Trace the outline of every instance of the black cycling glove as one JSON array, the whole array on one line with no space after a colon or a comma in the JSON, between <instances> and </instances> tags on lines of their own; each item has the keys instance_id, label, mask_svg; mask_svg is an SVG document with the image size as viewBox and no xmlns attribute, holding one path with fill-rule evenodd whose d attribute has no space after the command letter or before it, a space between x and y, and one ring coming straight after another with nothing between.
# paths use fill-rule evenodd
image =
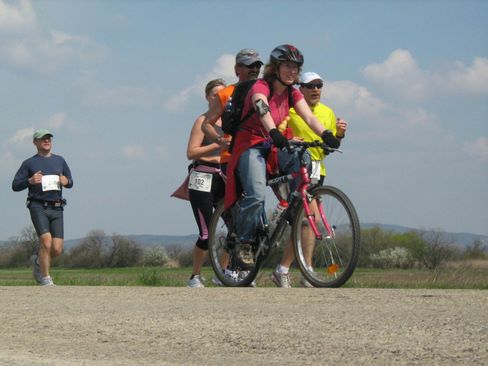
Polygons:
<instances>
[{"instance_id":1,"label":"black cycling glove","mask_svg":"<svg viewBox=\"0 0 488 366\"><path fill-rule=\"evenodd\" d=\"M334 148L339 148L340 144L340 140L334 136L332 132L331 131L326 129L321 135L321 137L324 143L326 143L329 147Z\"/></svg>"},{"instance_id":2,"label":"black cycling glove","mask_svg":"<svg viewBox=\"0 0 488 366\"><path fill-rule=\"evenodd\" d=\"M279 148L289 147L289 144L287 139L275 128L274 128L269 131L270 138L271 136L274 145Z\"/></svg>"},{"instance_id":3,"label":"black cycling glove","mask_svg":"<svg viewBox=\"0 0 488 366\"><path fill-rule=\"evenodd\" d=\"M282 135L280 131L279 131L275 128L272 129L268 131L270 136L273 141L273 145L280 149L284 148L289 146L288 141L285 136Z\"/></svg>"}]
</instances>

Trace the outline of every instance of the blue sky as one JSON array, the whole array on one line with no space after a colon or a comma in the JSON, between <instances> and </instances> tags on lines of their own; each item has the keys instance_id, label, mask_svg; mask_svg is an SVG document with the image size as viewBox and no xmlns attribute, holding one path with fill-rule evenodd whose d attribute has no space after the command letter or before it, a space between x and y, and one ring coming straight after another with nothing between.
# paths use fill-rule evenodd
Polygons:
<instances>
[{"instance_id":1,"label":"blue sky","mask_svg":"<svg viewBox=\"0 0 488 366\"><path fill-rule=\"evenodd\" d=\"M0 170L1 200L0 241L16 235L31 222L24 204L26 193L11 192L11 180L23 160L35 153L31 135L36 128L47 127L55 134L53 151L65 157L76 181L73 189L63 191L69 202L65 212L66 239L82 237L95 228L118 234L190 234L198 232L187 202L168 197L184 178L187 164L186 147L192 123L207 107L203 94L204 84L217 76L234 83L233 66L235 53L242 48L255 48L266 62L273 47L287 42L296 45L305 55L304 71L316 71L327 80L322 101L349 122L349 130L342 146L344 154L327 157L328 183L340 187L352 198L362 222L403 225L407 227L488 234L488 1L250 1L235 3L231 1L0 1Z\"/></svg>"}]
</instances>

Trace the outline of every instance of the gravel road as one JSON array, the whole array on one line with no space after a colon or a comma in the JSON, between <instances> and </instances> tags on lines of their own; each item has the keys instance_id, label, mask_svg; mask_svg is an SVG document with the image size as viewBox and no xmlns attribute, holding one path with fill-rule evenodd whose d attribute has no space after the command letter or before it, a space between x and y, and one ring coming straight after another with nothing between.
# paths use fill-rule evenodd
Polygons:
<instances>
[{"instance_id":1,"label":"gravel road","mask_svg":"<svg viewBox=\"0 0 488 366\"><path fill-rule=\"evenodd\" d=\"M0 365L237 365L241 364L282 365L488 365L488 291L452 290L337 289L217 288L198 289L153 287L71 287L60 286L51 288L31 287L0 287Z\"/></svg>"}]
</instances>

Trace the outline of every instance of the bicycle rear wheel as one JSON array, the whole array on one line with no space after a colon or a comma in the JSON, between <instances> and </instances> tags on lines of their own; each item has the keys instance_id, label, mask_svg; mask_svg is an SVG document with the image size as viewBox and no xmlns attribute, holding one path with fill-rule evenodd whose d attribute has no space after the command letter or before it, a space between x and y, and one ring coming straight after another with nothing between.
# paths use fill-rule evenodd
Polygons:
<instances>
[{"instance_id":1,"label":"bicycle rear wheel","mask_svg":"<svg viewBox=\"0 0 488 366\"><path fill-rule=\"evenodd\" d=\"M349 198L340 190L331 186L321 186L312 189L309 193L313 198L310 208L315 215L314 220L321 235L321 239L316 238L307 219L303 204L299 205L296 215L293 220L292 229L292 238L297 262L303 277L315 287L340 287L348 280L353 273L358 261L360 248L360 226L356 212ZM325 221L321 217L321 212L325 217Z\"/></svg>"},{"instance_id":2,"label":"bicycle rear wheel","mask_svg":"<svg viewBox=\"0 0 488 366\"><path fill-rule=\"evenodd\" d=\"M232 216L230 212L225 212L224 207L224 202L220 201L217 205L210 222L208 230L209 239L208 250L211 264L216 276L225 286L234 287L242 287L249 286L256 277L259 265L256 265L251 269L244 270L238 266L234 249L235 249L236 239L232 229L234 225Z\"/></svg>"}]
</instances>

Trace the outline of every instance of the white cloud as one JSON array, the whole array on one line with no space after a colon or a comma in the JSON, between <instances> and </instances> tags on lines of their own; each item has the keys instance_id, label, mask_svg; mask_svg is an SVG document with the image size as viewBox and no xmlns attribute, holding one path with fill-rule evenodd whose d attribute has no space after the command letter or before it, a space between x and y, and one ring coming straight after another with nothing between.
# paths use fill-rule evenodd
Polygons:
<instances>
[{"instance_id":1,"label":"white cloud","mask_svg":"<svg viewBox=\"0 0 488 366\"><path fill-rule=\"evenodd\" d=\"M27 139L32 139L32 137L34 132L34 128L30 127L26 128L16 131L12 137L8 139L9 144L10 143L16 143L21 142Z\"/></svg>"},{"instance_id":2,"label":"white cloud","mask_svg":"<svg viewBox=\"0 0 488 366\"><path fill-rule=\"evenodd\" d=\"M383 62L368 65L361 71L365 78L374 83L387 90L388 93L407 100L416 100L435 95L450 93L466 93L479 94L488 93L488 58L476 57L471 65L467 66L461 62L457 62L443 69L437 69L434 71L425 70L421 69L412 55L408 50L398 49L391 53L387 59Z\"/></svg>"},{"instance_id":3,"label":"white cloud","mask_svg":"<svg viewBox=\"0 0 488 366\"><path fill-rule=\"evenodd\" d=\"M419 67L411 54L408 50L398 49L391 53L387 59L383 62L366 66L362 71L363 75L369 80L387 89L391 92L403 98L412 99L422 98L429 93L429 75Z\"/></svg>"},{"instance_id":4,"label":"white cloud","mask_svg":"<svg viewBox=\"0 0 488 366\"><path fill-rule=\"evenodd\" d=\"M464 143L464 151L473 158L482 162L488 162L488 137L480 137L473 142L468 142Z\"/></svg>"},{"instance_id":5,"label":"white cloud","mask_svg":"<svg viewBox=\"0 0 488 366\"><path fill-rule=\"evenodd\" d=\"M48 35L39 30L26 34L21 34L5 39L0 45L0 62L2 61L8 65L18 68L32 70L38 72L52 72L57 70L64 65L70 64L76 61L85 62L92 62L104 58L108 51L107 48L95 42L88 37L80 35L73 35L66 33L52 30Z\"/></svg>"},{"instance_id":6,"label":"white cloud","mask_svg":"<svg viewBox=\"0 0 488 366\"><path fill-rule=\"evenodd\" d=\"M106 49L96 43L91 41L87 38L74 36L70 37L65 34L53 32L50 37L46 38L35 36L29 38L13 39L5 42L0 48L0 58L12 66L42 72L52 72L65 65L74 61L91 61L101 59L106 53Z\"/></svg>"},{"instance_id":7,"label":"white cloud","mask_svg":"<svg viewBox=\"0 0 488 366\"><path fill-rule=\"evenodd\" d=\"M143 147L139 145L127 145L123 147L122 151L122 155L129 160L136 160L144 157L145 155L145 151Z\"/></svg>"},{"instance_id":8,"label":"white cloud","mask_svg":"<svg viewBox=\"0 0 488 366\"><path fill-rule=\"evenodd\" d=\"M454 70L450 71L447 75L437 75L436 80L440 89L443 87L455 92L460 91L476 94L488 93L488 58L476 57L471 66L465 66L463 63L459 62L454 65Z\"/></svg>"},{"instance_id":9,"label":"white cloud","mask_svg":"<svg viewBox=\"0 0 488 366\"><path fill-rule=\"evenodd\" d=\"M30 1L26 0L21 0L15 5L10 5L6 3L2 0L0 0L0 31L17 31L33 27L36 22L36 16L33 8Z\"/></svg>"},{"instance_id":10,"label":"white cloud","mask_svg":"<svg viewBox=\"0 0 488 366\"><path fill-rule=\"evenodd\" d=\"M199 76L194 84L186 87L175 95L164 102L164 107L172 111L179 111L187 104L189 99L194 95L199 96L203 96L205 86L211 79L222 78L228 83L234 82L235 76L234 68L235 62L235 56L229 54L225 54L217 59L216 63L211 72L201 76Z\"/></svg>"},{"instance_id":11,"label":"white cloud","mask_svg":"<svg viewBox=\"0 0 488 366\"><path fill-rule=\"evenodd\" d=\"M328 83L324 100L326 104L330 104L334 106L334 109L338 116L340 115L340 111L346 111L350 114L361 116L370 116L375 115L385 108L385 104L371 93L368 89L353 82L349 81L338 81L334 82Z\"/></svg>"}]
</instances>

